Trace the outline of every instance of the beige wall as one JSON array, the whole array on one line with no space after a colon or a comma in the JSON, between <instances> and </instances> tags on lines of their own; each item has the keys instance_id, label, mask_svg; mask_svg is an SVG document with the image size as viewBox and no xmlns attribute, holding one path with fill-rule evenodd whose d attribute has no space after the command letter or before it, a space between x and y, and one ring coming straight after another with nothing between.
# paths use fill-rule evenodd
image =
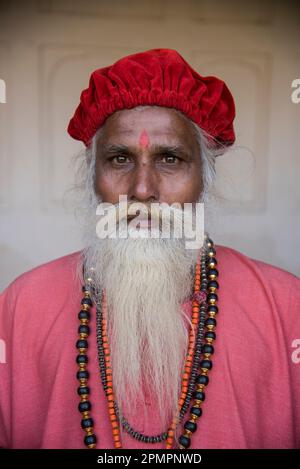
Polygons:
<instances>
[{"instance_id":1,"label":"beige wall","mask_svg":"<svg viewBox=\"0 0 300 469\"><path fill-rule=\"evenodd\" d=\"M80 248L80 235L72 212L64 207L65 192L72 182L72 155L82 148L80 143L70 140L65 129L78 101L80 91L87 85L90 72L130 53L156 47L176 48L202 75L217 75L227 82L235 97L237 109L237 143L235 149L218 161L218 214L212 234L216 242L231 246L251 256L279 266L300 275L299 237L300 219L300 156L299 151L300 105L291 102L291 82L300 76L300 9L296 1L186 0L150 0L76 0L0 1L0 78L5 80L7 88L7 103L0 105L0 204L1 226L0 238L1 272L1 287L29 268Z\"/></svg>"}]
</instances>

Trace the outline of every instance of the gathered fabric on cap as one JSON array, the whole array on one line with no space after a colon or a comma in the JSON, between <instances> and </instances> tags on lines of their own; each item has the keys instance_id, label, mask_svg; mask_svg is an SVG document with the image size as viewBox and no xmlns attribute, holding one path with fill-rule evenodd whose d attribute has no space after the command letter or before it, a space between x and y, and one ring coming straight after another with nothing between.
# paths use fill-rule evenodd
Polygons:
<instances>
[{"instance_id":1,"label":"gathered fabric on cap","mask_svg":"<svg viewBox=\"0 0 300 469\"><path fill-rule=\"evenodd\" d=\"M154 49L148 51L127 56L110 66L99 69L93 72L90 78L89 87L82 92L79 104L68 126L68 132L73 138L83 141L86 146L90 144L93 136L106 119L116 111L125 109L129 109L142 105L154 105L177 109L189 118L212 137L217 145L232 145L235 140L233 122L235 115L235 107L233 98L226 84L221 80L212 76L202 77L174 50L166 49Z\"/></svg>"}]
</instances>

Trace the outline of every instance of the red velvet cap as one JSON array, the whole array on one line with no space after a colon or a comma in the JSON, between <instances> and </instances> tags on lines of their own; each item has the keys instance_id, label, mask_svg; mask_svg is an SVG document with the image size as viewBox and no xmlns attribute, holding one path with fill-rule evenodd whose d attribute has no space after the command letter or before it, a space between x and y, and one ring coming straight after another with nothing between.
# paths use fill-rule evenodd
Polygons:
<instances>
[{"instance_id":1,"label":"red velvet cap","mask_svg":"<svg viewBox=\"0 0 300 469\"><path fill-rule=\"evenodd\" d=\"M90 78L89 87L82 92L80 102L68 127L68 132L73 138L83 141L85 145L89 145L93 136L108 116L119 110L133 108L140 105L155 105L174 108L180 111L213 137L216 141L223 145L232 145L235 140L233 125L235 114L235 107L233 98L225 83L218 78L210 76L202 77L174 50L166 49L155 49L127 56L119 60L113 65L94 71Z\"/></svg>"}]
</instances>

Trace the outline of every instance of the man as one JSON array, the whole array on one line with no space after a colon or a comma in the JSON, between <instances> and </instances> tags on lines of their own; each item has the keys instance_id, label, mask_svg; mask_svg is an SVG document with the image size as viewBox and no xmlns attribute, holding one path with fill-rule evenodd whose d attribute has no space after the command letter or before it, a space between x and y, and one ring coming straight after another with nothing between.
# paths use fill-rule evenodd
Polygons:
<instances>
[{"instance_id":1,"label":"man","mask_svg":"<svg viewBox=\"0 0 300 469\"><path fill-rule=\"evenodd\" d=\"M83 202L85 225L85 249L48 263L20 276L4 292L1 298L0 334L6 345L6 362L0 365L0 446L7 448L247 448L295 448L300 446L300 375L299 354L300 322L300 280L286 271L247 257L233 249L214 245L208 237L198 249L186 249L187 236L165 238L141 236L156 224L161 234L161 212L149 212L155 203L169 205L175 220L184 210L185 204L205 203L214 174L214 161L234 140L233 121L235 113L233 99L226 85L216 77L200 77L175 50L157 49L122 58L112 66L95 71L68 128L70 134L86 144L86 169L83 179ZM146 205L146 213L133 231L137 236L101 238L97 228L99 202L109 204L128 222L133 220L130 208L136 203ZM125 211L121 207L120 196L127 196L128 205Z\"/></svg>"}]
</instances>

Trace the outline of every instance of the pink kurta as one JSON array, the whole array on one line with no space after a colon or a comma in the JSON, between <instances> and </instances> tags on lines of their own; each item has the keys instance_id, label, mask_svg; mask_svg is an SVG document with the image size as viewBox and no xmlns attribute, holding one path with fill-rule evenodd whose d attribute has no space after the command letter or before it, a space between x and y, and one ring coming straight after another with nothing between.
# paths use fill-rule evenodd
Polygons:
<instances>
[{"instance_id":1,"label":"pink kurta","mask_svg":"<svg viewBox=\"0 0 300 469\"><path fill-rule=\"evenodd\" d=\"M283 270L249 258L232 249L217 245L219 280L219 310L213 367L198 428L192 439L192 448L300 448L300 279ZM6 345L6 363L0 363L0 447L11 448L84 448L83 439L84 433L80 426L81 416L78 410L76 350L77 331L81 297L81 285L74 272L79 253L74 253L38 267L18 277L1 295L0 338ZM89 343L89 364L92 411L99 448L114 448L106 401L100 379L97 358L95 328L95 317L93 313ZM164 430L157 424L155 404L151 410L152 419L145 424L132 416L126 416L136 430L154 435ZM164 448L163 444L149 445L140 443L126 435L123 446L127 448Z\"/></svg>"}]
</instances>

